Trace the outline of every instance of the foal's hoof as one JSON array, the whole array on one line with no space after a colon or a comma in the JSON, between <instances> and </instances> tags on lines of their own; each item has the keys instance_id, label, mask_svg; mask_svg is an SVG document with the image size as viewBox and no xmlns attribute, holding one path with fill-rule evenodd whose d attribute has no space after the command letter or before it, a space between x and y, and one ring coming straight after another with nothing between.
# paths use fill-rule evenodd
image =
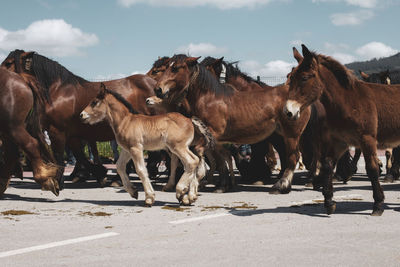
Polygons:
<instances>
[{"instance_id":1,"label":"foal's hoof","mask_svg":"<svg viewBox=\"0 0 400 267\"><path fill-rule=\"evenodd\" d=\"M191 202L188 195L186 193L185 196L184 194L180 203L183 205L187 206L191 204Z\"/></svg>"},{"instance_id":2,"label":"foal's hoof","mask_svg":"<svg viewBox=\"0 0 400 267\"><path fill-rule=\"evenodd\" d=\"M325 206L327 214L329 215L334 213L336 209L336 202L334 201L329 202L331 203L325 203Z\"/></svg>"},{"instance_id":3,"label":"foal's hoof","mask_svg":"<svg viewBox=\"0 0 400 267\"><path fill-rule=\"evenodd\" d=\"M154 200L152 199L149 198L145 199L145 207L152 207L152 206L154 202Z\"/></svg>"}]
</instances>

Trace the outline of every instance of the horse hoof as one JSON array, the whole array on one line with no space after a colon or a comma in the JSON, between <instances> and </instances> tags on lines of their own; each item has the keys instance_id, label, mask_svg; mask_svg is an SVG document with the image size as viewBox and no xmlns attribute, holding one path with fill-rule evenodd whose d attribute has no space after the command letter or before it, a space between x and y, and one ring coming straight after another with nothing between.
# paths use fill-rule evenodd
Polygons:
<instances>
[{"instance_id":1,"label":"horse hoof","mask_svg":"<svg viewBox=\"0 0 400 267\"><path fill-rule=\"evenodd\" d=\"M226 189L224 188L218 188L213 191L215 193L225 193L226 191Z\"/></svg>"},{"instance_id":2,"label":"horse hoof","mask_svg":"<svg viewBox=\"0 0 400 267\"><path fill-rule=\"evenodd\" d=\"M72 177L71 183L75 184L78 183L82 183L86 182L86 180L80 177L76 176L73 178Z\"/></svg>"},{"instance_id":3,"label":"horse hoof","mask_svg":"<svg viewBox=\"0 0 400 267\"><path fill-rule=\"evenodd\" d=\"M389 174L387 174L384 178L382 182L385 183L392 183L394 182L394 178L393 175Z\"/></svg>"},{"instance_id":4,"label":"horse hoof","mask_svg":"<svg viewBox=\"0 0 400 267\"><path fill-rule=\"evenodd\" d=\"M384 210L382 209L376 209L378 210L373 210L373 213L372 211L371 216L381 216L382 215Z\"/></svg>"},{"instance_id":5,"label":"horse hoof","mask_svg":"<svg viewBox=\"0 0 400 267\"><path fill-rule=\"evenodd\" d=\"M152 206L154 202L154 200L150 198L147 198L145 201L145 207L152 207Z\"/></svg>"},{"instance_id":6,"label":"horse hoof","mask_svg":"<svg viewBox=\"0 0 400 267\"><path fill-rule=\"evenodd\" d=\"M117 180L116 181L112 181L110 185L110 187L121 187L122 185L121 181Z\"/></svg>"},{"instance_id":7,"label":"horse hoof","mask_svg":"<svg viewBox=\"0 0 400 267\"><path fill-rule=\"evenodd\" d=\"M175 186L171 185L173 186L166 184L162 189L162 191L167 192L171 192L175 191Z\"/></svg>"},{"instance_id":8,"label":"horse hoof","mask_svg":"<svg viewBox=\"0 0 400 267\"><path fill-rule=\"evenodd\" d=\"M42 185L42 190L46 191L50 191L57 196L59 196L59 191L60 191L59 187L58 182L55 181L51 179L47 179Z\"/></svg>"},{"instance_id":9,"label":"horse hoof","mask_svg":"<svg viewBox=\"0 0 400 267\"><path fill-rule=\"evenodd\" d=\"M105 178L101 178L97 180L99 184L102 188L106 186L107 184L107 177L103 177Z\"/></svg>"},{"instance_id":10,"label":"horse hoof","mask_svg":"<svg viewBox=\"0 0 400 267\"><path fill-rule=\"evenodd\" d=\"M325 205L327 214L329 215L334 213L336 209L336 202L332 201L332 203L330 204Z\"/></svg>"},{"instance_id":11,"label":"horse hoof","mask_svg":"<svg viewBox=\"0 0 400 267\"><path fill-rule=\"evenodd\" d=\"M307 182L305 185L305 187L309 188L313 188L313 186L312 182Z\"/></svg>"},{"instance_id":12,"label":"horse hoof","mask_svg":"<svg viewBox=\"0 0 400 267\"><path fill-rule=\"evenodd\" d=\"M251 184L253 185L264 185L263 181L258 180L260 181L256 181Z\"/></svg>"}]
</instances>

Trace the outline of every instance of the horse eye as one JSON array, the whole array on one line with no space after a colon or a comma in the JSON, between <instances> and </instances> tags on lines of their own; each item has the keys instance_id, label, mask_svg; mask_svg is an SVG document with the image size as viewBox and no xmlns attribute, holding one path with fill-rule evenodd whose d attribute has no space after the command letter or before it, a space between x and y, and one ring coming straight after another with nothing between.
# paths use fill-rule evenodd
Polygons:
<instances>
[{"instance_id":1,"label":"horse eye","mask_svg":"<svg viewBox=\"0 0 400 267\"><path fill-rule=\"evenodd\" d=\"M98 103L97 99L96 101L95 99L93 102L92 100L91 107L95 107Z\"/></svg>"},{"instance_id":2,"label":"horse eye","mask_svg":"<svg viewBox=\"0 0 400 267\"><path fill-rule=\"evenodd\" d=\"M156 70L153 70L152 73L153 75L158 73L160 71Z\"/></svg>"},{"instance_id":3,"label":"horse eye","mask_svg":"<svg viewBox=\"0 0 400 267\"><path fill-rule=\"evenodd\" d=\"M307 81L309 78L309 76L303 76L302 79L302 81Z\"/></svg>"}]
</instances>

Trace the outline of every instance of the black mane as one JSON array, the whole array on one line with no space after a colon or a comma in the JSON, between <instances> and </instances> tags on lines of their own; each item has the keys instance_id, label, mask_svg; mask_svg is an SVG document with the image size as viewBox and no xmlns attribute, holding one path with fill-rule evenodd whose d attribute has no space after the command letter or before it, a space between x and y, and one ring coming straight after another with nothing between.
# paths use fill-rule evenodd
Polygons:
<instances>
[{"instance_id":1,"label":"black mane","mask_svg":"<svg viewBox=\"0 0 400 267\"><path fill-rule=\"evenodd\" d=\"M168 56L164 56L164 57L157 58L159 59L154 62L152 67L155 68L159 68L164 65L166 64L166 63L170 58Z\"/></svg>"},{"instance_id":2,"label":"black mane","mask_svg":"<svg viewBox=\"0 0 400 267\"><path fill-rule=\"evenodd\" d=\"M226 76L229 77L231 76L236 77L242 77L245 81L250 82L254 82L262 86L268 85L261 81L255 79L251 77L247 74L241 71L238 66L238 61L230 62L224 60L223 59L222 64L224 64L226 68ZM207 66L212 64L218 59L211 57L207 56L201 63L201 65Z\"/></svg>"},{"instance_id":3,"label":"black mane","mask_svg":"<svg viewBox=\"0 0 400 267\"><path fill-rule=\"evenodd\" d=\"M213 93L218 97L220 96L229 97L233 95L235 90L230 85L222 84L221 84L217 78L213 75L202 65L197 64L199 73L196 80L199 86L205 90Z\"/></svg>"},{"instance_id":4,"label":"black mane","mask_svg":"<svg viewBox=\"0 0 400 267\"><path fill-rule=\"evenodd\" d=\"M135 114L139 114L127 100L120 94L116 92L106 88L105 91L107 93L112 95L120 102L127 107L130 113Z\"/></svg>"}]
</instances>

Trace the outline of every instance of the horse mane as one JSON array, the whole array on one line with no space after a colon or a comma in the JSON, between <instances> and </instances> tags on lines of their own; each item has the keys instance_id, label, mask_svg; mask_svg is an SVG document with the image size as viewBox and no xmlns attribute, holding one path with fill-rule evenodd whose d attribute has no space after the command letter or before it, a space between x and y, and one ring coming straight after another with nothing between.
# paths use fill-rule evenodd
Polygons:
<instances>
[{"instance_id":1,"label":"horse mane","mask_svg":"<svg viewBox=\"0 0 400 267\"><path fill-rule=\"evenodd\" d=\"M112 95L128 109L130 113L135 114L139 114L139 112L135 110L131 104L120 94L116 92L109 89L105 88L105 92Z\"/></svg>"},{"instance_id":2,"label":"horse mane","mask_svg":"<svg viewBox=\"0 0 400 267\"><path fill-rule=\"evenodd\" d=\"M198 75L196 80L198 85L206 91L208 92L212 92L214 94L218 97L222 96L226 97L230 97L234 94L235 90L232 86L224 84L221 84L216 77L209 72L203 65L197 64L198 70Z\"/></svg>"},{"instance_id":3,"label":"horse mane","mask_svg":"<svg viewBox=\"0 0 400 267\"><path fill-rule=\"evenodd\" d=\"M79 85L88 81L74 74L58 63L58 62L54 61L36 53L34 53L32 59L32 64L31 69L34 73L41 86L47 90L48 90L53 83L60 79L62 84L71 84L75 85L79 83Z\"/></svg>"},{"instance_id":4,"label":"horse mane","mask_svg":"<svg viewBox=\"0 0 400 267\"><path fill-rule=\"evenodd\" d=\"M163 56L165 57L161 57L156 60L153 64L152 68L159 68L167 63L167 62L170 58L167 56Z\"/></svg>"},{"instance_id":5,"label":"horse mane","mask_svg":"<svg viewBox=\"0 0 400 267\"><path fill-rule=\"evenodd\" d=\"M222 64L224 64L226 68L226 73L227 77L231 76L236 77L240 77L244 79L245 81L250 82L254 82L262 86L268 85L261 81L255 79L251 77L247 74L241 71L238 66L238 61L230 62L224 60L223 59ZM209 56L205 58L204 58L201 64L205 66L213 64L217 59Z\"/></svg>"},{"instance_id":6,"label":"horse mane","mask_svg":"<svg viewBox=\"0 0 400 267\"><path fill-rule=\"evenodd\" d=\"M313 52L311 52L314 56L315 59L316 57L317 62L324 66L332 72L336 78L340 85L347 89L351 89L353 87L354 83L357 79L353 72L348 69L336 60L331 57L320 54L317 54Z\"/></svg>"}]
</instances>

